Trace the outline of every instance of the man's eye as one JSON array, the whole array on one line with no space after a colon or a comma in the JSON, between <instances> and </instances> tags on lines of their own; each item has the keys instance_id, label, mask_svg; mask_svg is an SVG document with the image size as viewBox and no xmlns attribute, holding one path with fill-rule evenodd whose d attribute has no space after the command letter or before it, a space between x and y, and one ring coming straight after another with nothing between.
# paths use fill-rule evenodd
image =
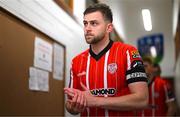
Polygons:
<instances>
[{"instance_id":1,"label":"man's eye","mask_svg":"<svg viewBox=\"0 0 180 117\"><path fill-rule=\"evenodd\" d=\"M84 24L85 27L87 24L87 22L82 23Z\"/></svg>"},{"instance_id":2,"label":"man's eye","mask_svg":"<svg viewBox=\"0 0 180 117\"><path fill-rule=\"evenodd\" d=\"M98 24L95 22L91 22L92 27L93 26L96 26Z\"/></svg>"}]
</instances>

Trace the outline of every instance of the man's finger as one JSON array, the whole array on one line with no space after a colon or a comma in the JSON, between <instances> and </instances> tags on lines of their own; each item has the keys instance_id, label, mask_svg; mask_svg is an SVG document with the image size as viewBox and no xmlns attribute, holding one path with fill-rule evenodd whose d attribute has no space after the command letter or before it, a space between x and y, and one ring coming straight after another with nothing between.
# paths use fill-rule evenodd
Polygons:
<instances>
[{"instance_id":1,"label":"man's finger","mask_svg":"<svg viewBox=\"0 0 180 117\"><path fill-rule=\"evenodd\" d=\"M64 91L74 92L75 91L71 88L64 88Z\"/></svg>"},{"instance_id":2,"label":"man's finger","mask_svg":"<svg viewBox=\"0 0 180 117\"><path fill-rule=\"evenodd\" d=\"M64 88L64 93L71 97L74 97L75 91L74 93L73 89L69 88Z\"/></svg>"},{"instance_id":3,"label":"man's finger","mask_svg":"<svg viewBox=\"0 0 180 117\"><path fill-rule=\"evenodd\" d=\"M76 94L75 94L71 101L72 105L72 107L75 107L77 102L78 95Z\"/></svg>"},{"instance_id":4,"label":"man's finger","mask_svg":"<svg viewBox=\"0 0 180 117\"><path fill-rule=\"evenodd\" d=\"M77 93L76 108L79 110L80 108L80 103L82 99L81 96L82 95L80 91L79 93Z\"/></svg>"},{"instance_id":5,"label":"man's finger","mask_svg":"<svg viewBox=\"0 0 180 117\"><path fill-rule=\"evenodd\" d=\"M81 81L80 84L83 90L88 91L89 90Z\"/></svg>"},{"instance_id":6,"label":"man's finger","mask_svg":"<svg viewBox=\"0 0 180 117\"><path fill-rule=\"evenodd\" d=\"M68 95L66 96L68 96L72 98L73 98L75 94L67 91L63 92Z\"/></svg>"}]
</instances>

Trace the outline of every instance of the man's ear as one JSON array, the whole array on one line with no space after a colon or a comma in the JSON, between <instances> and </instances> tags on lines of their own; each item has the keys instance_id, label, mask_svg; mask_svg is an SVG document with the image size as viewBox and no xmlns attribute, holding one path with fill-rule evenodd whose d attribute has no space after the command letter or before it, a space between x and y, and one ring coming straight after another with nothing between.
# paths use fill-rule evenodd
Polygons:
<instances>
[{"instance_id":1,"label":"man's ear","mask_svg":"<svg viewBox=\"0 0 180 117\"><path fill-rule=\"evenodd\" d=\"M113 31L113 24L111 23L110 22L107 26L107 32L109 32L109 33Z\"/></svg>"}]
</instances>

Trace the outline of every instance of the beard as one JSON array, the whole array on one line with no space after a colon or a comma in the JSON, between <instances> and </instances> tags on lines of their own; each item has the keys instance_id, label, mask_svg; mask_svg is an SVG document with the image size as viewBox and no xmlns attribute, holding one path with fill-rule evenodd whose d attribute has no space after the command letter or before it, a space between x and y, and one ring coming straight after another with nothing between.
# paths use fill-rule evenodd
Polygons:
<instances>
[{"instance_id":1,"label":"beard","mask_svg":"<svg viewBox=\"0 0 180 117\"><path fill-rule=\"evenodd\" d=\"M105 32L100 33L99 35L95 36L92 34L86 34L85 37L87 43L90 44L95 44L101 41L101 39L102 41L105 36Z\"/></svg>"}]
</instances>

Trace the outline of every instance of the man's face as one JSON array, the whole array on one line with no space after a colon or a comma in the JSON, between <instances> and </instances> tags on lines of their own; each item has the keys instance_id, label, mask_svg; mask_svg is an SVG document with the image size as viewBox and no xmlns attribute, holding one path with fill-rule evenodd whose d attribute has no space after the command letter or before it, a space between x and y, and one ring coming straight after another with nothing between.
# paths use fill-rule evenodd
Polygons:
<instances>
[{"instance_id":1,"label":"man's face","mask_svg":"<svg viewBox=\"0 0 180 117\"><path fill-rule=\"evenodd\" d=\"M149 63L145 61L143 62L146 73L148 77L151 77L153 73L153 66Z\"/></svg>"},{"instance_id":2,"label":"man's face","mask_svg":"<svg viewBox=\"0 0 180 117\"><path fill-rule=\"evenodd\" d=\"M106 20L105 22L103 15L102 16L101 12L98 11L96 12L89 13L84 16L84 22L83 20L84 26L84 33L86 41L89 44L95 44L100 41L104 39L104 38L107 34L107 28L110 23L109 24Z\"/></svg>"},{"instance_id":3,"label":"man's face","mask_svg":"<svg viewBox=\"0 0 180 117\"><path fill-rule=\"evenodd\" d=\"M154 75L156 76L160 76L161 72L160 68L156 66L155 68L154 66Z\"/></svg>"}]
</instances>

